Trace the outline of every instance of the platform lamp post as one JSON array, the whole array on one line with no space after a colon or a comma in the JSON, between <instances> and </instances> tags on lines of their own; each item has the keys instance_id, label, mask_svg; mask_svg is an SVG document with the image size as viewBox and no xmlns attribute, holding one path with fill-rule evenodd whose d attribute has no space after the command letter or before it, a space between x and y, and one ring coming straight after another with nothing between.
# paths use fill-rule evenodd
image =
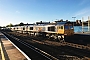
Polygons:
<instances>
[{"instance_id":1,"label":"platform lamp post","mask_svg":"<svg viewBox=\"0 0 90 60\"><path fill-rule=\"evenodd\" d=\"M72 17L74 20L75 22L75 18L77 17ZM74 27L74 23L73 21L73 25Z\"/></svg>"}]
</instances>

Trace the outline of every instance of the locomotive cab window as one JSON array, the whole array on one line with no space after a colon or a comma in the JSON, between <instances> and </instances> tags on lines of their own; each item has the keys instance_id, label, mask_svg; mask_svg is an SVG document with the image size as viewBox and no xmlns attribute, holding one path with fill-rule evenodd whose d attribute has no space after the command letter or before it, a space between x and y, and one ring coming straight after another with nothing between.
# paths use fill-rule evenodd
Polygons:
<instances>
[{"instance_id":1,"label":"locomotive cab window","mask_svg":"<svg viewBox=\"0 0 90 60\"><path fill-rule=\"evenodd\" d=\"M60 26L60 29L63 29L63 26Z\"/></svg>"},{"instance_id":2,"label":"locomotive cab window","mask_svg":"<svg viewBox=\"0 0 90 60\"><path fill-rule=\"evenodd\" d=\"M58 29L63 29L63 26L58 26Z\"/></svg>"}]
</instances>

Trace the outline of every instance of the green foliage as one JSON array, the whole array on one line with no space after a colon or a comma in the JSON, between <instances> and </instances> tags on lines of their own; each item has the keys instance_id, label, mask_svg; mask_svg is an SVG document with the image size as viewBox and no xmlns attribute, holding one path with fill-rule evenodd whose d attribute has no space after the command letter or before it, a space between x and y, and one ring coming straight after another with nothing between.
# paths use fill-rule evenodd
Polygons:
<instances>
[{"instance_id":1,"label":"green foliage","mask_svg":"<svg viewBox=\"0 0 90 60\"><path fill-rule=\"evenodd\" d=\"M10 24L5 27L13 27L13 24L10 23Z\"/></svg>"},{"instance_id":2,"label":"green foliage","mask_svg":"<svg viewBox=\"0 0 90 60\"><path fill-rule=\"evenodd\" d=\"M24 23L22 22L18 25L20 26L24 26Z\"/></svg>"},{"instance_id":3,"label":"green foliage","mask_svg":"<svg viewBox=\"0 0 90 60\"><path fill-rule=\"evenodd\" d=\"M22 21L20 24L16 24L17 27L18 26L24 26L24 23ZM10 23L10 24L5 27L11 27L16 26L14 25Z\"/></svg>"}]
</instances>

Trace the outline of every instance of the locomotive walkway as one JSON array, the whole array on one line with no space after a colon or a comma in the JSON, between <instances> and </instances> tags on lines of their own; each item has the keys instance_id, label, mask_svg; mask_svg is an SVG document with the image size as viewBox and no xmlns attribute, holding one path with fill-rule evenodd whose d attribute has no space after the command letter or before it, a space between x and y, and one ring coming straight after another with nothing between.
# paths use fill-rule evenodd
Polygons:
<instances>
[{"instance_id":1,"label":"locomotive walkway","mask_svg":"<svg viewBox=\"0 0 90 60\"><path fill-rule=\"evenodd\" d=\"M13 45L1 32L0 34L0 60L27 60L25 56L17 49L16 50L15 46L13 46Z\"/></svg>"}]
</instances>

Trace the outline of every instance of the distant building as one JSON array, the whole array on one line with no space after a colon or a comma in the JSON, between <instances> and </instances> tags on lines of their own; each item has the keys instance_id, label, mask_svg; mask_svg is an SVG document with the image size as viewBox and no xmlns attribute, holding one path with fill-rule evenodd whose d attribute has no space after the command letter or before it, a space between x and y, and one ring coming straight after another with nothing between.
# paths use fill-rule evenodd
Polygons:
<instances>
[{"instance_id":1,"label":"distant building","mask_svg":"<svg viewBox=\"0 0 90 60\"><path fill-rule=\"evenodd\" d=\"M39 24L49 24L51 22L45 22L39 21L41 22L36 22L37 26Z\"/></svg>"},{"instance_id":2,"label":"distant building","mask_svg":"<svg viewBox=\"0 0 90 60\"><path fill-rule=\"evenodd\" d=\"M78 20L78 23L81 24L81 20Z\"/></svg>"},{"instance_id":3,"label":"distant building","mask_svg":"<svg viewBox=\"0 0 90 60\"><path fill-rule=\"evenodd\" d=\"M59 20L54 22L57 22L55 23L59 22L63 22L63 19Z\"/></svg>"},{"instance_id":4,"label":"distant building","mask_svg":"<svg viewBox=\"0 0 90 60\"><path fill-rule=\"evenodd\" d=\"M76 24L81 24L81 20L76 20Z\"/></svg>"},{"instance_id":5,"label":"distant building","mask_svg":"<svg viewBox=\"0 0 90 60\"><path fill-rule=\"evenodd\" d=\"M76 24L78 24L78 20L76 20Z\"/></svg>"}]
</instances>

